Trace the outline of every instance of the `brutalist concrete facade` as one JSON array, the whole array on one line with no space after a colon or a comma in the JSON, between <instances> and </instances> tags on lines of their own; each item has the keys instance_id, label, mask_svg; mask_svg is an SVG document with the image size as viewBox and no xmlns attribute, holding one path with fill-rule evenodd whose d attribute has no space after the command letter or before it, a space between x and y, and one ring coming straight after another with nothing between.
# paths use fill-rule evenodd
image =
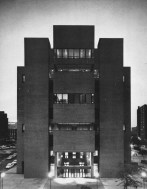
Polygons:
<instances>
[{"instance_id":1,"label":"brutalist concrete facade","mask_svg":"<svg viewBox=\"0 0 147 189\"><path fill-rule=\"evenodd\" d=\"M139 106L137 110L137 124L138 136L143 139L147 139L147 106L145 103L143 106Z\"/></svg>"},{"instance_id":2,"label":"brutalist concrete facade","mask_svg":"<svg viewBox=\"0 0 147 189\"><path fill-rule=\"evenodd\" d=\"M49 40L45 38L25 38L25 67L18 67L18 138L17 142L18 148L18 165L17 169L18 173L24 173L24 177L28 178L39 177L47 177L47 173L52 171L52 165L54 169L53 173L55 177L95 177L95 172L100 172L101 177L116 177L123 168L124 163L130 163L130 149L129 145L130 135L130 68L123 68L123 39L100 39L97 50L94 47L94 26L54 26L54 34L53 49L50 47Z\"/></svg>"},{"instance_id":3,"label":"brutalist concrete facade","mask_svg":"<svg viewBox=\"0 0 147 189\"><path fill-rule=\"evenodd\" d=\"M4 111L0 111L0 142L1 142L5 141L8 137L8 120L7 115Z\"/></svg>"}]
</instances>

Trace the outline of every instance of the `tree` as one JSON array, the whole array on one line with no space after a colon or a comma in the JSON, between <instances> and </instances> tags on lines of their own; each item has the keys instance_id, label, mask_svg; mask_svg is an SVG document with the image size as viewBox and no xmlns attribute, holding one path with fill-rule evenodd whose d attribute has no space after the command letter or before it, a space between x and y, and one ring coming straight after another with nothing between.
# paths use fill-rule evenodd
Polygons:
<instances>
[{"instance_id":1,"label":"tree","mask_svg":"<svg viewBox=\"0 0 147 189\"><path fill-rule=\"evenodd\" d=\"M118 185L124 184L122 185L124 185L124 189L127 189L128 186L134 186L132 187L136 188L141 185L143 184L133 176L132 175L136 173L138 173L138 171L142 168L137 165L139 164L125 164L123 171L121 171L119 177L121 181Z\"/></svg>"}]
</instances>

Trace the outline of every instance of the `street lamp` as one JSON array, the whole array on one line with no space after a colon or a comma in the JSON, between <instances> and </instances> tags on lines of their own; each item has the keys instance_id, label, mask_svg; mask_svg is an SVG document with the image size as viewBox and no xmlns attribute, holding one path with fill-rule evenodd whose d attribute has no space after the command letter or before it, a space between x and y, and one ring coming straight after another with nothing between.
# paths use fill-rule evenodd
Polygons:
<instances>
[{"instance_id":1,"label":"street lamp","mask_svg":"<svg viewBox=\"0 0 147 189\"><path fill-rule=\"evenodd\" d=\"M98 189L98 180L100 176L101 175L97 172L96 171L95 176L97 179L97 189Z\"/></svg>"},{"instance_id":2,"label":"street lamp","mask_svg":"<svg viewBox=\"0 0 147 189\"><path fill-rule=\"evenodd\" d=\"M50 172L49 171L48 176L50 183L50 189L51 189L51 183L52 173Z\"/></svg>"},{"instance_id":3,"label":"street lamp","mask_svg":"<svg viewBox=\"0 0 147 189\"><path fill-rule=\"evenodd\" d=\"M3 172L1 173L1 177L2 185L1 183L2 189L3 189L3 178L5 177L5 173Z\"/></svg>"},{"instance_id":4,"label":"street lamp","mask_svg":"<svg viewBox=\"0 0 147 189\"><path fill-rule=\"evenodd\" d=\"M130 144L131 150L133 148L133 144Z\"/></svg>"},{"instance_id":5,"label":"street lamp","mask_svg":"<svg viewBox=\"0 0 147 189\"><path fill-rule=\"evenodd\" d=\"M144 182L147 177L147 176L146 172L141 172L141 176L143 179L143 188L145 189L145 182Z\"/></svg>"}]
</instances>

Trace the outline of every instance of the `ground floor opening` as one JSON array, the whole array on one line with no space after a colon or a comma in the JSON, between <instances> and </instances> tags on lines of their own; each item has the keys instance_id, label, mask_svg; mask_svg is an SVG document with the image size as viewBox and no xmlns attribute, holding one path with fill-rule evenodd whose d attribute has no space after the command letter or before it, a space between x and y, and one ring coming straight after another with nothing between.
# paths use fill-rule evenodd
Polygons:
<instances>
[{"instance_id":1,"label":"ground floor opening","mask_svg":"<svg viewBox=\"0 0 147 189\"><path fill-rule=\"evenodd\" d=\"M89 178L94 177L94 172L97 172L98 170L98 164L95 164L94 160L94 156L95 157L93 152L54 152L54 160L53 164L50 165L50 171L54 172L53 176L60 178Z\"/></svg>"},{"instance_id":2,"label":"ground floor opening","mask_svg":"<svg viewBox=\"0 0 147 189\"><path fill-rule=\"evenodd\" d=\"M82 168L78 167L70 167L66 168L62 167L58 167L57 170L57 177L70 178L90 178L91 176L91 168L85 168L87 167Z\"/></svg>"}]
</instances>

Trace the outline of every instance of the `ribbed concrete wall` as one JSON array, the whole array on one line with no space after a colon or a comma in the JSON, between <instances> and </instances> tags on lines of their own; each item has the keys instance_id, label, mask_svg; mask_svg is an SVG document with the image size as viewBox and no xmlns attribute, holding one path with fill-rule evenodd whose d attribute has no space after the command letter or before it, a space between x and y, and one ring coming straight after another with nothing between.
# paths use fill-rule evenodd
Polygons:
<instances>
[{"instance_id":1,"label":"ribbed concrete wall","mask_svg":"<svg viewBox=\"0 0 147 189\"><path fill-rule=\"evenodd\" d=\"M50 48L48 39L39 39L26 38L25 41L25 68L26 72L25 93L25 127L24 150L24 178L40 178L47 177L48 169L48 135L49 113L49 82L48 70L49 58L49 48Z\"/></svg>"},{"instance_id":2,"label":"ribbed concrete wall","mask_svg":"<svg viewBox=\"0 0 147 189\"><path fill-rule=\"evenodd\" d=\"M53 150L56 152L74 152L72 151L79 152L94 152L95 148L95 132L93 131L54 131L54 145Z\"/></svg>"},{"instance_id":3,"label":"ribbed concrete wall","mask_svg":"<svg viewBox=\"0 0 147 189\"><path fill-rule=\"evenodd\" d=\"M53 27L53 35L54 40L53 42L54 48L74 48L82 48L86 49L90 48L94 48L94 26L84 26L75 25L77 26L72 25L68 26L62 25L62 26L57 25Z\"/></svg>"},{"instance_id":4,"label":"ribbed concrete wall","mask_svg":"<svg viewBox=\"0 0 147 189\"><path fill-rule=\"evenodd\" d=\"M56 123L94 123L95 121L95 113L94 104L54 104L53 107L53 122Z\"/></svg>"},{"instance_id":5,"label":"ribbed concrete wall","mask_svg":"<svg viewBox=\"0 0 147 189\"><path fill-rule=\"evenodd\" d=\"M124 140L123 125L124 121L123 100L123 39L100 39L99 46L100 73L100 83L99 81L100 89L100 156L99 163L100 173L101 177L117 177L123 166L124 162Z\"/></svg>"},{"instance_id":6,"label":"ribbed concrete wall","mask_svg":"<svg viewBox=\"0 0 147 189\"><path fill-rule=\"evenodd\" d=\"M124 159L125 163L130 163L131 159L131 150L130 146L131 132L131 90L130 88L131 84L130 73L130 69L129 67L125 67L123 70L124 80L124 124L125 128L124 135Z\"/></svg>"},{"instance_id":7,"label":"ribbed concrete wall","mask_svg":"<svg viewBox=\"0 0 147 189\"><path fill-rule=\"evenodd\" d=\"M23 81L23 77L25 74L25 68L23 67L18 67L17 70L17 173L23 173L23 163L22 163L24 160L24 132L22 132L22 127L24 124L24 99L25 83Z\"/></svg>"},{"instance_id":8,"label":"ribbed concrete wall","mask_svg":"<svg viewBox=\"0 0 147 189\"><path fill-rule=\"evenodd\" d=\"M76 72L56 72L54 75L54 80L53 78L54 84L54 93L94 93L94 80L93 75L92 73Z\"/></svg>"}]
</instances>

